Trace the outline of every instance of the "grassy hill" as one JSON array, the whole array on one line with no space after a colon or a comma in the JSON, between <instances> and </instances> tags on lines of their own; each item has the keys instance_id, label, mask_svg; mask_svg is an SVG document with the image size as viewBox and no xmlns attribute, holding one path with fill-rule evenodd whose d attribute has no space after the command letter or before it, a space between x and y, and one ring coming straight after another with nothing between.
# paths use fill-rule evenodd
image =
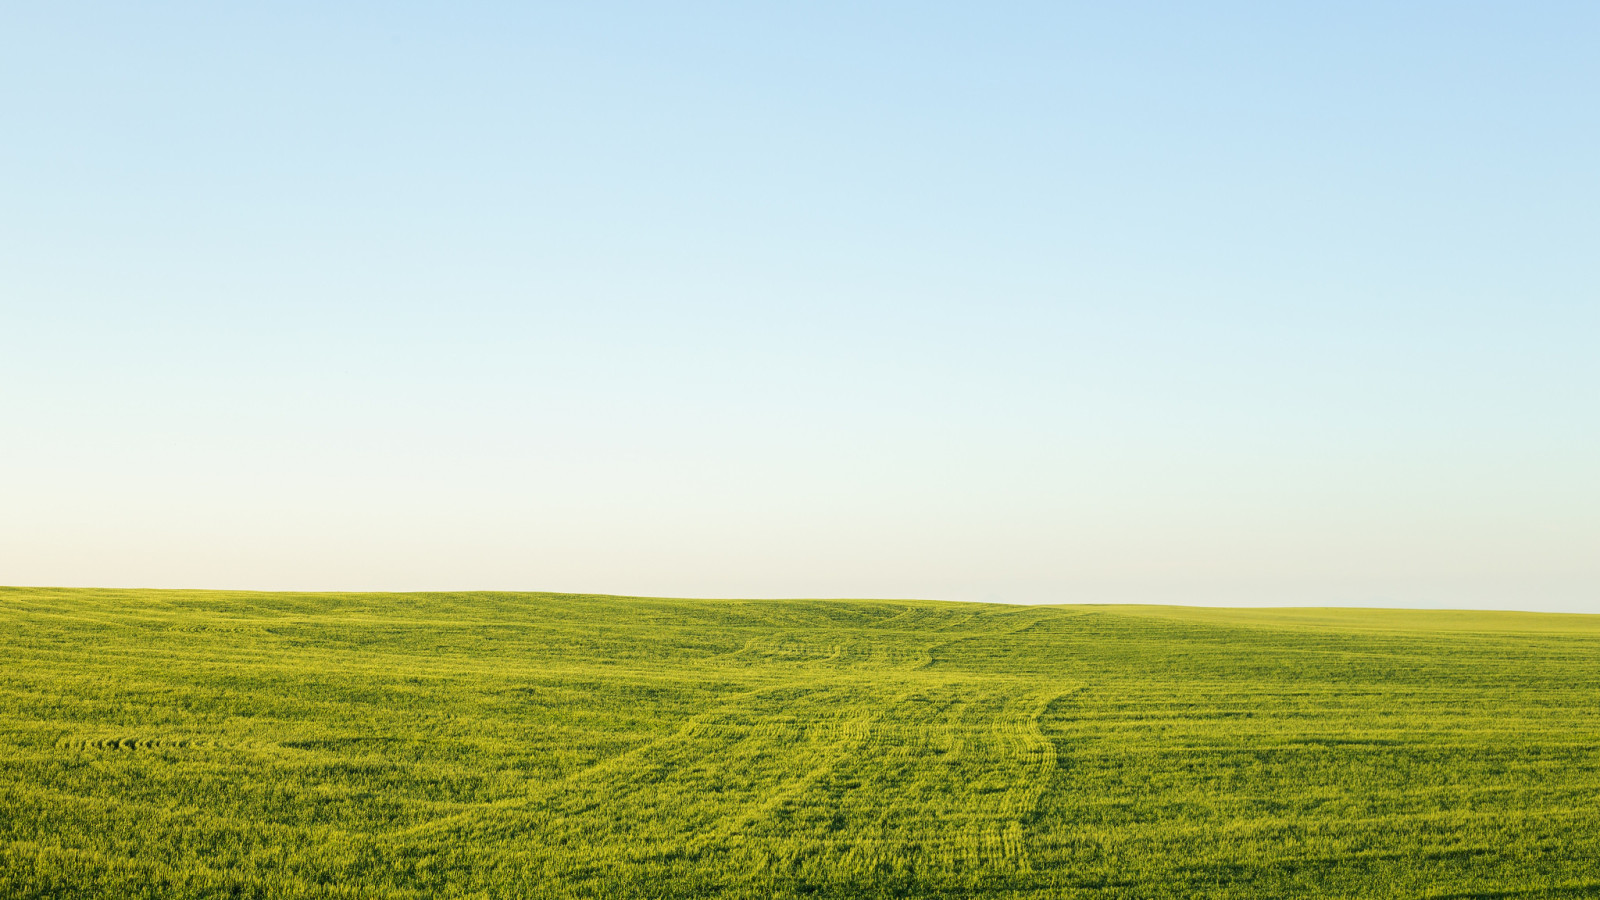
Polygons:
<instances>
[{"instance_id":1,"label":"grassy hill","mask_svg":"<svg viewBox=\"0 0 1600 900\"><path fill-rule=\"evenodd\" d=\"M1218 610L1148 607L1009 607L909 601L703 601L536 594L293 594L0 588L0 897L692 897L1600 897L1600 616L1337 610Z\"/></svg>"}]
</instances>

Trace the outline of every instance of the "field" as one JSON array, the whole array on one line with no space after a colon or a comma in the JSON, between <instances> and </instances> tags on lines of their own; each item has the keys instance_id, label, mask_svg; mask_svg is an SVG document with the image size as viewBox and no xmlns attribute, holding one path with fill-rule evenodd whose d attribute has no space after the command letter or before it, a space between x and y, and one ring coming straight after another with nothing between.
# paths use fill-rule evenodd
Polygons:
<instances>
[{"instance_id":1,"label":"field","mask_svg":"<svg viewBox=\"0 0 1600 900\"><path fill-rule=\"evenodd\" d=\"M1214 610L1148 607L1012 607L905 601L700 601L537 594L289 594L0 588L0 897L410 898L455 897L1600 897L1600 616L1335 610Z\"/></svg>"}]
</instances>

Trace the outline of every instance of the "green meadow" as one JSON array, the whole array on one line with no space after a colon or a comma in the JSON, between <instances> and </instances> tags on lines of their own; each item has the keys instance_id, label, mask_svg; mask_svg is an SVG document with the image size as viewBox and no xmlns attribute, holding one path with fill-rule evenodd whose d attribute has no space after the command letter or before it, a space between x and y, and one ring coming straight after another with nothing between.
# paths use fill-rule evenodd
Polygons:
<instances>
[{"instance_id":1,"label":"green meadow","mask_svg":"<svg viewBox=\"0 0 1600 900\"><path fill-rule=\"evenodd\" d=\"M538 594L312 594L0 588L0 898L369 898L536 897L1519 898L1600 896L1600 616L1405 611L1002 606L909 601L716 601Z\"/></svg>"}]
</instances>

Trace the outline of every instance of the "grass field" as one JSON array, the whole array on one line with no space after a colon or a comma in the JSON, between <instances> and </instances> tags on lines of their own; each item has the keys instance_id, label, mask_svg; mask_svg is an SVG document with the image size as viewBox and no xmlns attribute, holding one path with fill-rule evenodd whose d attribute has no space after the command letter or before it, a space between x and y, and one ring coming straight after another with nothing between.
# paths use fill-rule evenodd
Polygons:
<instances>
[{"instance_id":1,"label":"grass field","mask_svg":"<svg viewBox=\"0 0 1600 900\"><path fill-rule=\"evenodd\" d=\"M289 594L0 588L0 897L1140 897L1600 897L1600 616L1333 610L1217 610L1145 607L1011 607L902 601L700 601L533 594Z\"/></svg>"}]
</instances>

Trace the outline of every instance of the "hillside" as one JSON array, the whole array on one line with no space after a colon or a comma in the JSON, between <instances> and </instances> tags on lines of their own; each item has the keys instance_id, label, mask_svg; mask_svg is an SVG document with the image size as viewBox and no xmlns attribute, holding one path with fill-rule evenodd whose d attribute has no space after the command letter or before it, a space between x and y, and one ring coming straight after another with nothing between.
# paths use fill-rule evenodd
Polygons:
<instances>
[{"instance_id":1,"label":"hillside","mask_svg":"<svg viewBox=\"0 0 1600 900\"><path fill-rule=\"evenodd\" d=\"M536 594L298 594L0 588L0 896L13 897L1066 897L1582 897L1600 894L1600 616L1385 611L995 606L914 601L713 601Z\"/></svg>"}]
</instances>

